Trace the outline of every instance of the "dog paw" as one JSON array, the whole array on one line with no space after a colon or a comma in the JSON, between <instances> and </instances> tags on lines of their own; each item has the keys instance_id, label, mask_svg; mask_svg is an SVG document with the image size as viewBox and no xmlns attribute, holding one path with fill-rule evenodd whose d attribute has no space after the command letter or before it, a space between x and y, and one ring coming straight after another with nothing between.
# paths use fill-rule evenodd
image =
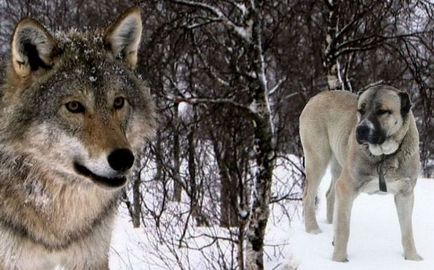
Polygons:
<instances>
[{"instance_id":1,"label":"dog paw","mask_svg":"<svg viewBox=\"0 0 434 270\"><path fill-rule=\"evenodd\" d=\"M306 232L311 234L315 234L314 235L322 233L321 229L317 228L312 228L314 229L306 229Z\"/></svg>"},{"instance_id":2,"label":"dog paw","mask_svg":"<svg viewBox=\"0 0 434 270\"><path fill-rule=\"evenodd\" d=\"M415 253L416 254L406 255L405 256L405 260L420 261L424 260L423 259L419 254Z\"/></svg>"},{"instance_id":3,"label":"dog paw","mask_svg":"<svg viewBox=\"0 0 434 270\"><path fill-rule=\"evenodd\" d=\"M340 255L334 254L332 258L332 260L336 262L340 262L344 263L349 262L349 261L346 255Z\"/></svg>"}]
</instances>

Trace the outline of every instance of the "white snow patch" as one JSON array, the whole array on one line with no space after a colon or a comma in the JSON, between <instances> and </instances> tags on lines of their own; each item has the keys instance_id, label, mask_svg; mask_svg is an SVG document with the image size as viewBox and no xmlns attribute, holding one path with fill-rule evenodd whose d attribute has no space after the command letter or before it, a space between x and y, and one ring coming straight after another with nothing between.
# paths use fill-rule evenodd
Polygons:
<instances>
[{"instance_id":1,"label":"white snow patch","mask_svg":"<svg viewBox=\"0 0 434 270\"><path fill-rule=\"evenodd\" d=\"M328 180L322 182L320 194L320 202L317 217L322 233L317 235L312 235L305 232L302 217L296 219L290 232L290 240L292 244L295 257L300 264L298 270L375 270L382 269L405 270L425 270L434 269L434 254L431 249L434 242L434 222L430 208L434 203L434 179L419 179L415 192L415 205L413 219L416 248L424 260L420 262L406 261L403 256L399 224L393 199L393 195L372 195L362 194L355 201L352 213L348 251L349 263L338 263L331 260L333 249L332 243L333 235L333 226L326 223L325 191L327 190L330 177L329 173L324 177Z\"/></svg>"}]
</instances>

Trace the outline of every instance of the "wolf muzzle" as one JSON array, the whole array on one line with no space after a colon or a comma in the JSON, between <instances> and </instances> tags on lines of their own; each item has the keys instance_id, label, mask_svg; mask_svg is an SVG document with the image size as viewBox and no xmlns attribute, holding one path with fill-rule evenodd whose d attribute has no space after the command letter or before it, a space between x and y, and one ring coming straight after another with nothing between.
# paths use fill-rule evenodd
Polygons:
<instances>
[{"instance_id":1,"label":"wolf muzzle","mask_svg":"<svg viewBox=\"0 0 434 270\"><path fill-rule=\"evenodd\" d=\"M131 150L124 148L113 150L108 156L107 160L111 168L118 173L114 176L110 177L99 175L93 172L88 168L84 165L76 161L74 163L74 168L77 173L91 179L94 183L104 187L115 188L121 187L125 185L127 179L125 175L128 170L133 166L135 158Z\"/></svg>"}]
</instances>

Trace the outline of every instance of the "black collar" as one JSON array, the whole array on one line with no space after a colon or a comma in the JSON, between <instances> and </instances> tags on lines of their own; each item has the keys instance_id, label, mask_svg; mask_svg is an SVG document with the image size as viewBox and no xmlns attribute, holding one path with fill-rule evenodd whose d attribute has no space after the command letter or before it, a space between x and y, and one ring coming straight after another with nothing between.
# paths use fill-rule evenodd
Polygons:
<instances>
[{"instance_id":1,"label":"black collar","mask_svg":"<svg viewBox=\"0 0 434 270\"><path fill-rule=\"evenodd\" d=\"M381 158L380 162L377 165L377 172L379 176L379 187L380 191L387 192L387 185L385 179L385 175L386 173L384 169L384 161L386 160L387 156L388 155L382 155Z\"/></svg>"},{"instance_id":2,"label":"black collar","mask_svg":"<svg viewBox=\"0 0 434 270\"><path fill-rule=\"evenodd\" d=\"M375 159L380 158L378 159L380 160L376 161L377 165L377 171L379 178L379 187L380 191L385 192L387 192L387 185L385 180L385 176L387 172L386 168L384 168L385 162L385 161L390 159L394 157L399 151L401 147L402 143L402 141L401 141L397 149L393 153L389 154L383 154L379 156L376 156L372 154L369 150L369 144L364 145L364 147L367 152L368 156Z\"/></svg>"}]
</instances>

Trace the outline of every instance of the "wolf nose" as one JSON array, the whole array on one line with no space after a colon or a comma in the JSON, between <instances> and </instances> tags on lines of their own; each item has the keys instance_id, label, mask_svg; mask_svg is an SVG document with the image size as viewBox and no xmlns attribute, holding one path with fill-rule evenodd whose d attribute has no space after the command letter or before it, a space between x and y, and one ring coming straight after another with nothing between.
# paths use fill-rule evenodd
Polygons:
<instances>
[{"instance_id":1,"label":"wolf nose","mask_svg":"<svg viewBox=\"0 0 434 270\"><path fill-rule=\"evenodd\" d=\"M117 149L110 153L108 157L108 162L111 168L115 170L120 172L125 171L131 168L134 162L134 156L130 149Z\"/></svg>"}]
</instances>

